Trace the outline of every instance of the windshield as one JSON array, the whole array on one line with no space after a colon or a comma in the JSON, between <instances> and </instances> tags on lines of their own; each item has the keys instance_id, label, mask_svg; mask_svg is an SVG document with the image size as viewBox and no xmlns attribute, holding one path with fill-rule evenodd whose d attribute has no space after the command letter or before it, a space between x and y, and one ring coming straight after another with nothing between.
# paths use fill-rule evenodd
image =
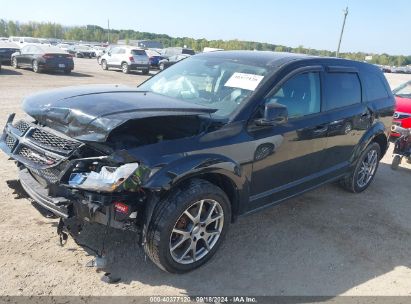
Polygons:
<instances>
[{"instance_id":1,"label":"windshield","mask_svg":"<svg viewBox=\"0 0 411 304\"><path fill-rule=\"evenodd\" d=\"M411 98L411 81L408 82L403 84L399 87L394 90L393 92L395 96L403 97L407 98Z\"/></svg>"},{"instance_id":2,"label":"windshield","mask_svg":"<svg viewBox=\"0 0 411 304\"><path fill-rule=\"evenodd\" d=\"M163 95L212 108L217 110L213 115L224 118L230 116L253 92L267 73L267 68L261 67L226 59L212 58L191 57L181 61L148 80L140 86L141 89Z\"/></svg>"}]
</instances>

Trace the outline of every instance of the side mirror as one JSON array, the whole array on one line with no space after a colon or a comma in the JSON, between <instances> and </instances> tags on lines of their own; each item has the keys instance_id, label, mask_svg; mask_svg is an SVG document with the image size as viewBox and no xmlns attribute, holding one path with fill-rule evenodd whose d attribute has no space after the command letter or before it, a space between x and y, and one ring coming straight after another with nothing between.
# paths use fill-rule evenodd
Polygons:
<instances>
[{"instance_id":1,"label":"side mirror","mask_svg":"<svg viewBox=\"0 0 411 304\"><path fill-rule=\"evenodd\" d=\"M106 53L109 55L107 56L111 56L111 52Z\"/></svg>"},{"instance_id":2,"label":"side mirror","mask_svg":"<svg viewBox=\"0 0 411 304\"><path fill-rule=\"evenodd\" d=\"M283 124L288 122L288 112L287 107L276 102L270 102L265 105L264 116L262 119L257 119L255 122L257 126L271 126L279 124Z\"/></svg>"}]
</instances>

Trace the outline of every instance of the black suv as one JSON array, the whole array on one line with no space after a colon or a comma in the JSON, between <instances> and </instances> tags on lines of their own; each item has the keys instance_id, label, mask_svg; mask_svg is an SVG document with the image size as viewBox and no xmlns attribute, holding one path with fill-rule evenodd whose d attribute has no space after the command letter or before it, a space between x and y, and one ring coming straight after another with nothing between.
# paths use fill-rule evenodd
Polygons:
<instances>
[{"instance_id":1,"label":"black suv","mask_svg":"<svg viewBox=\"0 0 411 304\"><path fill-rule=\"evenodd\" d=\"M82 86L50 91L25 98L23 108L34 120L13 122L15 116L10 114L1 141L0 148L18 163L21 185L34 200L60 217L59 232L78 233L86 221L140 233L140 241L151 260L163 270L180 273L195 269L210 259L217 250L231 223L239 217L277 204L289 198L338 179L348 191L357 193L367 189L374 177L380 160L387 149L387 130L393 113L394 99L386 80L378 68L369 64L339 59L312 57L281 53L240 51L205 53L188 58L151 78L137 88L121 86Z\"/></svg>"}]
</instances>

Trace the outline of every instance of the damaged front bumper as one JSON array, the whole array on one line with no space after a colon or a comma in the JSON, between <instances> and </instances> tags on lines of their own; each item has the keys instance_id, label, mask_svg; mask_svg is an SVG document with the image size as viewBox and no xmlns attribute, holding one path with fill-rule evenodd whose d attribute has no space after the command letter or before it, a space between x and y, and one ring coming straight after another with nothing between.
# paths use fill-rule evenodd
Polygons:
<instances>
[{"instance_id":1,"label":"damaged front bumper","mask_svg":"<svg viewBox=\"0 0 411 304\"><path fill-rule=\"evenodd\" d=\"M61 179L67 175L68 170L79 155L84 144L44 127L24 121L13 122L15 114L11 114L8 120L0 140L0 149L17 162L19 169L19 178L22 186L29 196L40 205L63 219L74 219L80 222L86 221L110 226L118 229L139 231L144 203L146 199L144 192L125 192L101 193L70 188L65 185L60 184Z\"/></svg>"}]
</instances>

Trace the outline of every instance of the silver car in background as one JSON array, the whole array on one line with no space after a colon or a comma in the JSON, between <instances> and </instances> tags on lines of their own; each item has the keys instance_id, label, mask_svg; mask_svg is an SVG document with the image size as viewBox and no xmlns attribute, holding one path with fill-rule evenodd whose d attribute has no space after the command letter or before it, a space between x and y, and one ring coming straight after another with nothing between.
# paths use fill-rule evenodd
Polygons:
<instances>
[{"instance_id":1,"label":"silver car in background","mask_svg":"<svg viewBox=\"0 0 411 304\"><path fill-rule=\"evenodd\" d=\"M101 65L104 70L108 70L110 68L116 68L121 69L123 73L127 74L131 71L139 70L145 75L149 73L150 64L149 59L144 49L132 46L116 46L109 51L104 54L101 58Z\"/></svg>"}]
</instances>

